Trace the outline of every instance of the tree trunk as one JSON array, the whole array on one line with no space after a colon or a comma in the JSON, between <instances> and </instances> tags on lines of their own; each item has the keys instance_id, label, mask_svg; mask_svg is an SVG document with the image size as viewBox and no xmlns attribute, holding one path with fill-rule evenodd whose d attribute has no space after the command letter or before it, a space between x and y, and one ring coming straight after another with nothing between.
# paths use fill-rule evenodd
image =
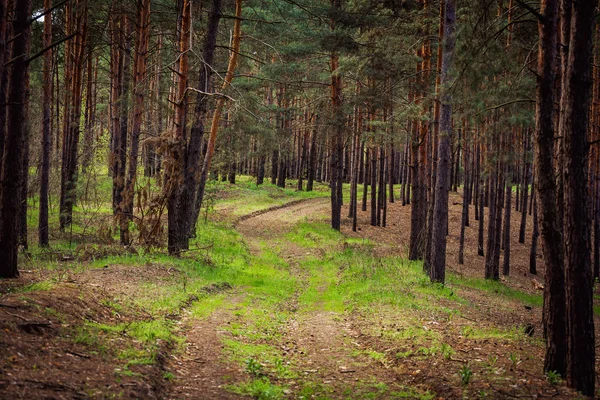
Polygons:
<instances>
[{"instance_id":1,"label":"tree trunk","mask_svg":"<svg viewBox=\"0 0 600 400\"><path fill-rule=\"evenodd\" d=\"M370 153L369 148L365 149L365 144L364 140L361 144L361 151L364 155L363 183L363 193L361 210L364 212L367 211L367 206L368 192L370 177Z\"/></svg>"},{"instance_id":2,"label":"tree trunk","mask_svg":"<svg viewBox=\"0 0 600 400\"><path fill-rule=\"evenodd\" d=\"M504 247L503 270L503 275L507 277L510 273L510 253L511 245L510 247L511 218L512 196L512 184L508 180L506 186L505 203L505 207L504 211L505 213L504 222L503 241Z\"/></svg>"},{"instance_id":3,"label":"tree trunk","mask_svg":"<svg viewBox=\"0 0 600 400\"><path fill-rule=\"evenodd\" d=\"M18 228L18 242L19 246L26 250L28 249L28 229L27 225L28 205L29 168L30 160L30 139L29 124L25 123L25 133L22 138L22 165L21 172L22 174L20 186L20 204ZM29 115L29 93L30 89L29 84L29 80L27 80L25 89L26 93L25 108L25 114Z\"/></svg>"},{"instance_id":4,"label":"tree trunk","mask_svg":"<svg viewBox=\"0 0 600 400\"><path fill-rule=\"evenodd\" d=\"M530 274L537 275L537 247L539 235L538 212L538 207L537 202L538 201L534 200L533 219L533 228L531 245L530 254L530 263L529 270ZM532 189L532 196L535 195Z\"/></svg>"},{"instance_id":5,"label":"tree trunk","mask_svg":"<svg viewBox=\"0 0 600 400\"><path fill-rule=\"evenodd\" d=\"M566 325L564 275L564 254L562 236L557 222L556 207L556 185L553 162L554 132L554 101L555 95L554 84L556 75L558 15L558 0L545 0L542 4L541 12L545 20L539 23L538 81L536 93L536 106L535 159L535 171L537 200L539 204L539 220L546 273L543 317L546 342L545 371L554 371L564 376L566 372Z\"/></svg>"},{"instance_id":6,"label":"tree trunk","mask_svg":"<svg viewBox=\"0 0 600 400\"><path fill-rule=\"evenodd\" d=\"M448 192L450 188L450 170L451 164L450 144L452 136L452 98L450 92L446 88L451 80L450 73L452 65L456 40L456 0L446 0L444 16L444 37L442 55L441 78L441 93L440 98L441 102L438 155L435 190L435 200L433 213L430 279L434 282L445 283L446 254L448 221Z\"/></svg>"},{"instance_id":7,"label":"tree trunk","mask_svg":"<svg viewBox=\"0 0 600 400\"><path fill-rule=\"evenodd\" d=\"M52 69L53 51L49 50L44 54L43 75L43 81L45 82L43 90L43 120L41 150L40 190L39 211L38 234L39 245L46 248L49 244L48 210L49 192L50 160L52 143L51 118L52 93L53 89ZM43 46L46 48L50 46L52 42L52 18L44 18L44 37ZM49 10L52 6L52 0L44 0L44 10ZM2 7L0 5L0 15L3 15ZM0 58L2 55L2 50L0 47ZM0 29L0 36L2 34Z\"/></svg>"},{"instance_id":8,"label":"tree trunk","mask_svg":"<svg viewBox=\"0 0 600 400\"><path fill-rule=\"evenodd\" d=\"M565 266L567 327L567 384L587 396L595 396L595 350L593 296L593 278L591 262L590 231L590 218L587 183L589 115L591 95L591 64L594 12L596 4L592 1L573 1L567 72L561 102L561 133L564 144L564 167L563 171L564 197Z\"/></svg>"},{"instance_id":9,"label":"tree trunk","mask_svg":"<svg viewBox=\"0 0 600 400\"><path fill-rule=\"evenodd\" d=\"M468 196L466 192L467 188L469 185L472 174L465 173L465 184L463 192L463 196L462 213L460 234L459 245L459 250L457 260L458 264L463 265L464 263L464 243L465 239L466 223L468 218L469 208ZM469 159L468 152L465 152L465 165L469 165Z\"/></svg>"},{"instance_id":10,"label":"tree trunk","mask_svg":"<svg viewBox=\"0 0 600 400\"><path fill-rule=\"evenodd\" d=\"M485 220L484 197L484 180L480 178L480 183L479 185L480 189L478 194L479 198L479 214L478 237L478 255L483 257L485 255L484 250L484 230Z\"/></svg>"},{"instance_id":11,"label":"tree trunk","mask_svg":"<svg viewBox=\"0 0 600 400\"><path fill-rule=\"evenodd\" d=\"M208 113L208 106L209 96L201 93L208 93L211 87L212 68L217 40L218 27L222 16L221 11L222 4L221 0L212 0L206 33L203 45L202 65L200 69L198 85L199 92L195 109L195 116L186 150L184 162L183 185L178 193L180 206L181 222L185 227L188 237L194 237L201 204L197 204L197 194L200 174L200 162L205 128L204 122ZM264 161L263 163L263 176L264 174Z\"/></svg>"},{"instance_id":12,"label":"tree trunk","mask_svg":"<svg viewBox=\"0 0 600 400\"><path fill-rule=\"evenodd\" d=\"M275 149L272 154L271 161L271 184L276 186L278 173L279 155L279 150Z\"/></svg>"},{"instance_id":13,"label":"tree trunk","mask_svg":"<svg viewBox=\"0 0 600 400\"><path fill-rule=\"evenodd\" d=\"M496 207L497 205L497 171L493 171L491 176L488 180L489 193L488 202L489 200L488 215L488 219L487 240L485 258L485 279L499 279L498 272L494 263L494 257L496 234L496 214L498 211Z\"/></svg>"},{"instance_id":14,"label":"tree trunk","mask_svg":"<svg viewBox=\"0 0 600 400\"><path fill-rule=\"evenodd\" d=\"M214 111L211 126L210 135L208 139L207 148L200 176L196 202L196 207L199 211L202 205L208 173L214 153L220 119L225 105L226 98L221 95L218 100ZM224 92L230 85L233 79L237 62L241 38L241 28L242 0L236 0L235 4L236 10L236 18L234 23L233 36L228 66L224 81L221 88L221 92Z\"/></svg>"},{"instance_id":15,"label":"tree trunk","mask_svg":"<svg viewBox=\"0 0 600 400\"><path fill-rule=\"evenodd\" d=\"M189 56L191 29L191 4L189 0L179 0L178 33L179 37L178 44L178 64L175 76L176 85L174 99L173 134L169 157L171 165L165 170L164 189L167 198L168 220L168 250L170 255L178 255L183 250L188 249L189 239L187 224L183 222L182 210L179 193L184 181L186 136L187 101L187 91L189 75Z\"/></svg>"},{"instance_id":16,"label":"tree trunk","mask_svg":"<svg viewBox=\"0 0 600 400\"><path fill-rule=\"evenodd\" d=\"M114 191L116 196L113 201L116 206L120 232L120 244L125 245L130 244L128 234L128 220L126 216L127 211L125 195L128 142L129 110L130 70L131 42L131 23L124 11L121 15L121 41L123 48L120 58L121 66L119 73L119 81L120 93L117 111L119 115L118 120L119 123L115 139L115 153L116 165L113 173Z\"/></svg>"},{"instance_id":17,"label":"tree trunk","mask_svg":"<svg viewBox=\"0 0 600 400\"><path fill-rule=\"evenodd\" d=\"M331 143L330 165L331 171L330 188L331 186L331 224L332 228L339 231L341 227L342 192L343 176L343 141L344 117L342 108L342 80L339 68L339 58L338 49L332 51L330 59L331 63L331 90L332 110L333 132ZM341 11L341 0L331 0L331 7L338 12ZM336 25L335 17L332 17L330 24L331 31L335 31Z\"/></svg>"},{"instance_id":18,"label":"tree trunk","mask_svg":"<svg viewBox=\"0 0 600 400\"><path fill-rule=\"evenodd\" d=\"M306 190L309 192L313 191L314 182L316 173L317 150L317 136L318 132L317 128L318 124L318 114L315 118L315 125L312 130L310 150L309 158L308 162L307 183Z\"/></svg>"},{"instance_id":19,"label":"tree trunk","mask_svg":"<svg viewBox=\"0 0 600 400\"><path fill-rule=\"evenodd\" d=\"M78 176L78 147L80 131L83 68L85 57L87 29L87 3L77 0L66 5L66 35L79 32L65 47L65 109L62 151L60 208L60 229L63 230L72 224L73 207L76 200L76 191Z\"/></svg>"},{"instance_id":20,"label":"tree trunk","mask_svg":"<svg viewBox=\"0 0 600 400\"><path fill-rule=\"evenodd\" d=\"M378 156L377 149L374 144L371 150L370 182L371 184L371 194L370 198L371 200L370 205L371 217L370 224L373 226L377 226L377 162Z\"/></svg>"},{"instance_id":21,"label":"tree trunk","mask_svg":"<svg viewBox=\"0 0 600 400\"><path fill-rule=\"evenodd\" d=\"M8 67L8 75L5 149L2 160L0 188L0 219L1 223L0 238L0 278L16 278L19 274L17 267L18 237L15 233L18 229L18 219L20 203L21 184L23 163L23 141L26 136L27 129L26 116L27 89L29 80L29 67L27 59L29 55L31 27L28 20L31 15L32 7L32 0L22 0L15 3L12 21L12 31L15 35L12 41Z\"/></svg>"},{"instance_id":22,"label":"tree trunk","mask_svg":"<svg viewBox=\"0 0 600 400\"><path fill-rule=\"evenodd\" d=\"M6 92L8 80L7 68L5 66L6 60L10 58L9 49L11 47L6 45L7 39L7 23L8 19L7 10L7 0L0 0L0 104L6 104ZM1 173L1 161L3 157L4 148L6 136L6 106L0 106L0 121L5 121L0 124L0 175ZM0 226L1 224L1 217L0 219Z\"/></svg>"},{"instance_id":23,"label":"tree trunk","mask_svg":"<svg viewBox=\"0 0 600 400\"><path fill-rule=\"evenodd\" d=\"M382 214L385 201L384 202L386 188L385 183L385 162L386 156L385 151L383 145L379 149L379 158L378 181L378 188L377 207L376 226L382 226Z\"/></svg>"},{"instance_id":24,"label":"tree trunk","mask_svg":"<svg viewBox=\"0 0 600 400\"><path fill-rule=\"evenodd\" d=\"M133 219L134 205L135 186L137 178L137 169L139 149L139 140L141 131L145 97L144 88L144 84L147 74L147 63L150 32L150 0L137 0L137 19L136 24L137 40L134 53L133 78L134 97L133 118L130 139L130 148L128 158L128 164L127 179L122 196L124 204L123 213L124 222L121 227L122 231L122 243L127 245L131 243L128 226Z\"/></svg>"}]
</instances>

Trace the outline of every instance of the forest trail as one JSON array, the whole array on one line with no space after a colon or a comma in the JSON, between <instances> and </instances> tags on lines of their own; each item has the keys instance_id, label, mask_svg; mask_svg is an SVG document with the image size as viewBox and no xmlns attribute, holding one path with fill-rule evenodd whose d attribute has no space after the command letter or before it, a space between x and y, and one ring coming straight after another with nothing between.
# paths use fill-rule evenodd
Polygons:
<instances>
[{"instance_id":1,"label":"forest trail","mask_svg":"<svg viewBox=\"0 0 600 400\"><path fill-rule=\"evenodd\" d=\"M327 249L301 247L289 240L283 239L295 226L304 222L323 221L330 212L330 201L326 198L316 198L297 202L254 215L239 222L236 227L253 252L260 252L261 248L266 248L274 251L287 262L290 271L297 283L294 293L283 306L291 312L283 331L281 340L284 360L290 363L300 376L297 380L290 381L290 392L297 395L304 387L314 385L329 398L360 398L362 390L369 390L369 383L385 384L388 389L401 389L388 368L368 356L369 348L359 343L360 333L352 329L353 324L343 312L328 310L327 305L316 296L315 300L298 304L298 298L309 289L310 281L315 281L316 290L320 295L327 290L330 283L318 279L319 270L309 270L301 265L304 260L312 258L323 259Z\"/></svg>"},{"instance_id":2,"label":"forest trail","mask_svg":"<svg viewBox=\"0 0 600 400\"><path fill-rule=\"evenodd\" d=\"M319 216L327 215L330 209L329 200L324 198L314 198L316 199L301 200L275 207L252 214L242 218L236 223L236 230L242 234L246 243L250 246L251 251L258 252L260 242L268 243L274 239L286 234L297 223ZM292 244L286 243L293 246L287 248L283 256L288 258L301 255L301 250Z\"/></svg>"},{"instance_id":3,"label":"forest trail","mask_svg":"<svg viewBox=\"0 0 600 400\"><path fill-rule=\"evenodd\" d=\"M273 252L283 260L295 285L291 295L274 307L278 310L284 310L286 319L279 327L276 340L282 364L289 366L289 375L296 378L286 380L287 388L285 394L294 398L302 398L300 393L317 393L328 398L360 398L362 393L372 392L371 384L384 385L388 389L401 389L389 368L368 356L370 348L360 343L360 333L353 329L353 324L345 313L326 309L326 304L317 297L312 301L299 303L299 299L310 287L313 281L318 293L326 292L329 283L321 281L313 275L319 271L305 269L302 265L307 258L320 259L326 254L319 248L305 249L284 238L296 225L305 222L322 220L329 210L329 199L317 198L292 203L256 213L238 221L236 228L254 256L260 257L263 252ZM226 385L240 382L248 373L227 360L224 341L243 338L248 335L247 331L234 334L226 328L241 322L235 316L243 313L243 294L236 292L227 292L223 307L203 319L194 318L189 311L181 323L184 327L186 342L184 354L171 356L167 369L174 372L177 377L169 391L169 398L215 398L232 399L240 396L225 389ZM261 307L250 300L250 307Z\"/></svg>"},{"instance_id":4,"label":"forest trail","mask_svg":"<svg viewBox=\"0 0 600 400\"><path fill-rule=\"evenodd\" d=\"M458 268L449 260L449 283L444 287L431 286L422 272L422 264L405 261L404 252L410 208L389 204L388 229L368 226L368 212L360 212L361 229L353 234L345 217L341 233L330 229L328 217L329 198L291 199L285 204L263 209L234 220L235 212L214 214L219 223L207 222L198 230L197 249L178 259L160 255L109 255L122 248L86 246L77 253L82 260L99 259L77 267L70 263L60 263L53 268L25 270L22 279L0 289L0 347L7 349L0 368L0 398L39 398L122 397L178 399L301 399L476 398L573 398L572 392L541 374L543 351L541 332L541 296L533 289L525 287L529 280L519 260L513 266L516 273L501 282L487 282L477 277L482 268L476 254L467 254L465 266ZM450 230L449 255L455 251L456 231ZM523 259L528 247L516 245L517 260ZM458 216L460 205L451 208L450 220ZM467 231L473 241L476 225Z\"/></svg>"},{"instance_id":5,"label":"forest trail","mask_svg":"<svg viewBox=\"0 0 600 400\"><path fill-rule=\"evenodd\" d=\"M191 319L186 317L182 322L183 328L186 338L185 350L180 354L172 354L166 368L177 373L178 378L170 389L167 398L172 399L195 399L199 398L214 399L237 399L243 396L225 390L224 385L231 383L231 379L240 379L241 374L237 367L231 363L223 360L221 356L222 345L220 337L224 332L218 328L231 322L232 316L230 308L216 311L204 319ZM238 302L239 298L234 296L228 300L234 305Z\"/></svg>"},{"instance_id":6,"label":"forest trail","mask_svg":"<svg viewBox=\"0 0 600 400\"><path fill-rule=\"evenodd\" d=\"M236 398L232 388L263 381L285 389L283 393L270 397L269 388L256 391L247 388L244 392L258 398L432 398L431 390L448 398L459 398L464 395L456 381L459 369L472 364L462 358L475 350L476 363L495 363L498 359L498 365L484 367L485 373L502 375L508 371L520 375L520 383L510 387L512 394L493 384L483 384L481 393L490 390L499 398L508 398L526 393L561 398L565 395L554 388L537 389L547 384L541 379L523 378L526 370L514 366L527 360L513 360L513 345L510 340L486 339L479 341L471 339L471 322L478 320L492 332L500 314L511 326L519 326L531 317L507 313L502 306L491 312L489 305L493 298L481 297L475 292L462 292L468 299L469 303L456 306L465 317L455 320L438 316L431 310L424 315L416 310L405 315L391 314L384 309L372 310L374 314L352 311L344 304L338 304L330 298L336 291L346 266L331 259L331 254L343 251L353 237L361 236L362 242L375 234L371 226L356 234L347 231L349 226L342 227L347 239L308 247L299 241L304 236L313 239L313 231L301 231L302 224L326 226L330 204L327 198L296 201L252 214L238 220L235 226L255 260L249 262L264 263L274 256L281 261L279 267L293 283L284 299L272 304L263 296L243 292L249 288L238 288L235 293L228 293L222 307L204 320L188 320L186 358L182 367L186 375L177 379L170 398ZM276 352L258 362L255 370L253 356L232 362L232 353L246 354L242 348L269 344ZM393 207L390 222L401 237L407 208ZM269 328L270 332L257 340L251 339L264 321L252 321L257 316L279 321ZM391 329L404 335L412 331L404 344L380 336ZM379 242L369 250L374 254L391 252L390 244ZM539 351L530 344L521 343L530 353ZM197 357L211 361L196 366ZM235 350L226 342L237 341ZM269 358L277 359L274 368ZM523 307L517 302L511 309ZM416 329L407 325L417 323Z\"/></svg>"}]
</instances>

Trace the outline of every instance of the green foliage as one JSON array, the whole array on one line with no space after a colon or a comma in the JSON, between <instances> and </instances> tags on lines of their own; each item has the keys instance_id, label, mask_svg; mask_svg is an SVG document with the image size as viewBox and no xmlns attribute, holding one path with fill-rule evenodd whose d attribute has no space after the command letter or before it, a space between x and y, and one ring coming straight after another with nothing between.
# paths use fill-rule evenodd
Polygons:
<instances>
[{"instance_id":1,"label":"green foliage","mask_svg":"<svg viewBox=\"0 0 600 400\"><path fill-rule=\"evenodd\" d=\"M275 400L282 399L284 395L284 388L275 384L271 383L269 379L265 377L258 379L254 379L246 383L241 384L237 386L231 386L228 388L237 393L251 396L258 400Z\"/></svg>"},{"instance_id":2,"label":"green foliage","mask_svg":"<svg viewBox=\"0 0 600 400\"><path fill-rule=\"evenodd\" d=\"M262 365L254 359L253 358L249 358L245 360L246 368L246 372L250 374L251 376L258 377L262 374Z\"/></svg>"},{"instance_id":3,"label":"green foliage","mask_svg":"<svg viewBox=\"0 0 600 400\"><path fill-rule=\"evenodd\" d=\"M509 354L509 359L511 362L513 370L514 369L522 362L520 356L517 354L512 352L510 353Z\"/></svg>"},{"instance_id":4,"label":"green foliage","mask_svg":"<svg viewBox=\"0 0 600 400\"><path fill-rule=\"evenodd\" d=\"M459 375L461 379L461 382L463 386L467 386L470 382L471 379L473 375L473 373L471 369L468 365L464 365L459 371Z\"/></svg>"},{"instance_id":5,"label":"green foliage","mask_svg":"<svg viewBox=\"0 0 600 400\"><path fill-rule=\"evenodd\" d=\"M559 385L562 381L562 379L561 374L555 371L549 371L547 372L546 373L546 378L550 384L554 386Z\"/></svg>"},{"instance_id":6,"label":"green foliage","mask_svg":"<svg viewBox=\"0 0 600 400\"><path fill-rule=\"evenodd\" d=\"M526 305L542 307L543 299L541 294L531 294L514 289L498 281L480 278L474 278L460 277L454 274L449 274L447 280L448 285L464 286L470 288L493 293L504 297L508 299L519 301Z\"/></svg>"}]
</instances>

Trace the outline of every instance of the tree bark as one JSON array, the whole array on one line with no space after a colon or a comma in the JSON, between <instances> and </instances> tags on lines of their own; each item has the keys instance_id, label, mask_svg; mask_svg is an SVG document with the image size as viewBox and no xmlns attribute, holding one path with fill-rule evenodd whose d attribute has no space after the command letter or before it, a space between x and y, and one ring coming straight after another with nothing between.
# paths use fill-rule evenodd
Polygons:
<instances>
[{"instance_id":1,"label":"tree bark","mask_svg":"<svg viewBox=\"0 0 600 400\"><path fill-rule=\"evenodd\" d=\"M76 192L78 176L78 149L80 130L83 68L85 57L87 30L87 0L77 0L66 4L66 12L67 24L66 35L79 32L65 47L65 111L62 150L61 181L60 212L60 229L63 230L72 224L73 207L76 200Z\"/></svg>"},{"instance_id":2,"label":"tree bark","mask_svg":"<svg viewBox=\"0 0 600 400\"><path fill-rule=\"evenodd\" d=\"M226 97L220 97L217 101L216 107L214 111L211 126L210 135L208 139L207 148L199 181L196 204L196 208L200 210L203 200L208 173L210 169L212 159L214 154L219 124L225 103ZM229 86L233 79L239 53L241 37L241 28L242 0L236 0L236 18L234 24L232 44L232 50L230 54L228 66L224 81L220 91L224 92Z\"/></svg>"},{"instance_id":3,"label":"tree bark","mask_svg":"<svg viewBox=\"0 0 600 400\"><path fill-rule=\"evenodd\" d=\"M564 148L564 167L563 171L564 197L565 266L567 327L567 384L587 396L593 396L595 392L595 350L593 296L593 278L591 262L591 254L590 215L588 199L588 147L589 113L591 102L591 64L594 12L596 4L592 1L573 1L566 81L563 87L561 126Z\"/></svg>"},{"instance_id":4,"label":"tree bark","mask_svg":"<svg viewBox=\"0 0 600 400\"><path fill-rule=\"evenodd\" d=\"M510 254L511 248L510 244L511 220L512 194L512 185L510 181L507 181L506 187L505 202L505 206L504 210L505 214L504 221L503 242L504 246L503 269L503 276L509 276L510 272Z\"/></svg>"},{"instance_id":5,"label":"tree bark","mask_svg":"<svg viewBox=\"0 0 600 400\"><path fill-rule=\"evenodd\" d=\"M448 88L451 81L450 73L452 65L456 40L456 0L446 0L444 18L444 37L442 55L441 78L441 102L437 174L436 172L435 200L433 214L431 260L430 278L432 282L445 283L446 252L448 221L448 197L451 161L450 146L452 134L452 98Z\"/></svg>"},{"instance_id":6,"label":"tree bark","mask_svg":"<svg viewBox=\"0 0 600 400\"><path fill-rule=\"evenodd\" d=\"M530 274L537 275L537 251L539 234L538 211L538 205L537 200L534 200L533 219L533 228L531 245L530 252L530 261L529 270ZM532 196L536 196L535 195L532 189Z\"/></svg>"},{"instance_id":7,"label":"tree bark","mask_svg":"<svg viewBox=\"0 0 600 400\"><path fill-rule=\"evenodd\" d=\"M343 142L344 120L342 105L342 80L339 68L339 58L338 49L332 51L330 59L331 65L331 90L333 133L331 143L330 165L331 171L330 188L331 186L331 224L332 228L339 231L341 227L342 192L343 176ZM331 0L331 5L335 13L341 13L341 0ZM331 30L335 31L337 24L333 16L330 23Z\"/></svg>"},{"instance_id":8,"label":"tree bark","mask_svg":"<svg viewBox=\"0 0 600 400\"><path fill-rule=\"evenodd\" d=\"M0 239L0 278L16 278L19 274L17 267L18 237L15 233L18 229L18 218L21 199L19 194L21 193L23 160L23 141L26 136L26 114L27 90L29 78L29 66L27 60L30 48L31 27L28 20L32 10L32 0L22 0L15 3L11 30L15 36L12 42L9 60L13 60L8 66L8 76L5 148L2 161L0 188L0 217L1 222Z\"/></svg>"},{"instance_id":9,"label":"tree bark","mask_svg":"<svg viewBox=\"0 0 600 400\"><path fill-rule=\"evenodd\" d=\"M134 204L135 186L137 178L137 169L139 149L139 141L142 125L143 114L144 110L145 88L144 84L147 74L147 63L150 31L149 27L150 23L150 0L137 0L137 16L136 25L137 39L135 47L133 73L133 94L134 98L133 117L130 139L130 148L128 156L128 164L127 179L122 195L124 204L122 216L124 220L121 227L122 231L122 243L127 245L131 243L128 226L133 219L134 209Z\"/></svg>"},{"instance_id":10,"label":"tree bark","mask_svg":"<svg viewBox=\"0 0 600 400\"><path fill-rule=\"evenodd\" d=\"M50 161L52 144L51 119L52 94L53 88L52 70L53 50L49 50L44 54L43 75L44 84L43 95L43 121L41 147L42 154L41 159L40 182L39 216L38 227L38 240L40 246L45 247L49 246L48 215ZM43 43L44 47L49 47L52 42L52 18L48 17L44 19L44 37ZM52 0L44 0L44 10L49 10L52 6ZM2 55L2 50L0 47L0 58ZM0 15L3 15L2 10L0 10ZM0 29L0 36L3 34Z\"/></svg>"},{"instance_id":11,"label":"tree bark","mask_svg":"<svg viewBox=\"0 0 600 400\"><path fill-rule=\"evenodd\" d=\"M464 263L464 248L465 234L469 210L469 204L468 200L467 187L469 186L471 174L465 173L465 184L463 192L463 196L462 213L460 234L459 245L459 250L457 260L458 264L463 265ZM466 152L465 157L465 165L469 165L469 159L468 152Z\"/></svg>"},{"instance_id":12,"label":"tree bark","mask_svg":"<svg viewBox=\"0 0 600 400\"><path fill-rule=\"evenodd\" d=\"M181 219L181 223L185 224L188 237L194 237L197 221L200 211L200 206L197 202L197 194L200 175L200 164L202 145L205 130L204 121L208 113L208 106L209 96L200 94L199 93L195 109L195 118L190 133L190 137L187 147L184 162L184 176L183 185L180 189L179 196ZM217 40L218 28L222 14L221 10L222 4L221 0L213 0L210 11L206 33L203 45L203 64L200 68L198 88L201 92L208 93L211 86L212 68ZM263 175L264 173L264 162L263 164Z\"/></svg>"},{"instance_id":13,"label":"tree bark","mask_svg":"<svg viewBox=\"0 0 600 400\"><path fill-rule=\"evenodd\" d=\"M537 198L539 209L539 217L546 275L544 299L544 330L546 341L545 371L554 371L564 376L566 372L566 325L564 277L564 251L562 237L557 221L556 204L556 183L554 175L553 152L555 131L554 120L554 109L557 49L558 11L558 0L543 0L541 12L544 18L538 25L540 39L538 58L538 78L536 96L535 170Z\"/></svg>"}]
</instances>

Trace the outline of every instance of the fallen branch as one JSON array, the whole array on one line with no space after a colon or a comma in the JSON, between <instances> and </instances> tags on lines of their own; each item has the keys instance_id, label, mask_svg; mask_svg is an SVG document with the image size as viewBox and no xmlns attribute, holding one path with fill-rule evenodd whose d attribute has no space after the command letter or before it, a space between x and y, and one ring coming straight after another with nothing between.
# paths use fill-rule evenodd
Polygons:
<instances>
[{"instance_id":1,"label":"fallen branch","mask_svg":"<svg viewBox=\"0 0 600 400\"><path fill-rule=\"evenodd\" d=\"M89 359L91 358L91 356L84 354L78 353L73 351L67 350L66 353L75 356L82 358Z\"/></svg>"}]
</instances>

